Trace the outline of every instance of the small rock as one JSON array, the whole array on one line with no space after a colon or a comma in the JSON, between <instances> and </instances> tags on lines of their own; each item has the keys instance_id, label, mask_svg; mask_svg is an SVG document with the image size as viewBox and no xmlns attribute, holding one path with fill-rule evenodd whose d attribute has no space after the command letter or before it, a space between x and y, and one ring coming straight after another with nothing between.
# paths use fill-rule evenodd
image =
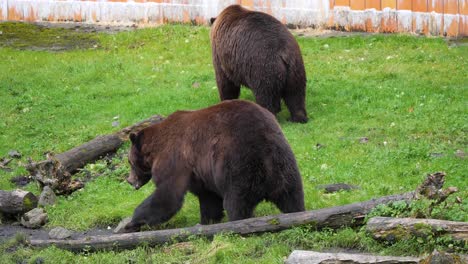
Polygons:
<instances>
[{"instance_id":1,"label":"small rock","mask_svg":"<svg viewBox=\"0 0 468 264\"><path fill-rule=\"evenodd\" d=\"M435 264L460 264L465 263L466 259L462 259L459 255L455 254L452 254L444 252L440 252L434 249L433 253L424 259L421 260L420 263Z\"/></svg>"},{"instance_id":2,"label":"small rock","mask_svg":"<svg viewBox=\"0 0 468 264\"><path fill-rule=\"evenodd\" d=\"M200 87L200 83L198 82L194 82L192 85L193 88L199 88Z\"/></svg>"},{"instance_id":3,"label":"small rock","mask_svg":"<svg viewBox=\"0 0 468 264\"><path fill-rule=\"evenodd\" d=\"M31 178L27 176L18 176L11 178L10 181L11 182L17 185L18 186L22 186L20 187L27 185L31 180Z\"/></svg>"},{"instance_id":4,"label":"small rock","mask_svg":"<svg viewBox=\"0 0 468 264\"><path fill-rule=\"evenodd\" d=\"M0 161L0 166L7 166L12 160L13 159L1 158Z\"/></svg>"},{"instance_id":5,"label":"small rock","mask_svg":"<svg viewBox=\"0 0 468 264\"><path fill-rule=\"evenodd\" d=\"M57 198L54 192L49 186L45 186L39 198L38 204L42 206L52 205L56 203L57 199Z\"/></svg>"},{"instance_id":6,"label":"small rock","mask_svg":"<svg viewBox=\"0 0 468 264\"><path fill-rule=\"evenodd\" d=\"M120 124L120 122L118 121L113 121L112 123L112 127L118 127Z\"/></svg>"},{"instance_id":7,"label":"small rock","mask_svg":"<svg viewBox=\"0 0 468 264\"><path fill-rule=\"evenodd\" d=\"M34 263L37 264L43 264L44 263L44 259L41 257L39 257L35 259Z\"/></svg>"},{"instance_id":8,"label":"small rock","mask_svg":"<svg viewBox=\"0 0 468 264\"><path fill-rule=\"evenodd\" d=\"M71 237L73 234L73 232L69 230L62 227L58 227L51 229L48 235L49 235L49 238L54 239L65 239Z\"/></svg>"},{"instance_id":9,"label":"small rock","mask_svg":"<svg viewBox=\"0 0 468 264\"><path fill-rule=\"evenodd\" d=\"M317 143L315 147L317 150L325 147L326 146L319 143Z\"/></svg>"},{"instance_id":10,"label":"small rock","mask_svg":"<svg viewBox=\"0 0 468 264\"><path fill-rule=\"evenodd\" d=\"M324 189L325 193L332 193L344 190L347 191L355 189L360 189L360 187L358 186L341 183L336 183L338 184L333 184L319 185L315 188L320 189Z\"/></svg>"},{"instance_id":11,"label":"small rock","mask_svg":"<svg viewBox=\"0 0 468 264\"><path fill-rule=\"evenodd\" d=\"M460 158L465 158L466 155L464 151L462 150L457 150L455 153L456 156Z\"/></svg>"},{"instance_id":12,"label":"small rock","mask_svg":"<svg viewBox=\"0 0 468 264\"><path fill-rule=\"evenodd\" d=\"M21 219L21 224L26 227L29 228L39 228L47 222L47 215L43 209L41 208L36 208L24 214L22 218Z\"/></svg>"},{"instance_id":13,"label":"small rock","mask_svg":"<svg viewBox=\"0 0 468 264\"><path fill-rule=\"evenodd\" d=\"M123 233L124 228L127 224L131 222L132 218L133 217L128 217L121 220L121 221L118 225L114 230L113 232L116 233Z\"/></svg>"},{"instance_id":14,"label":"small rock","mask_svg":"<svg viewBox=\"0 0 468 264\"><path fill-rule=\"evenodd\" d=\"M370 140L366 137L362 137L359 139L359 143L363 144L367 144L369 141Z\"/></svg>"},{"instance_id":15,"label":"small rock","mask_svg":"<svg viewBox=\"0 0 468 264\"><path fill-rule=\"evenodd\" d=\"M8 153L8 155L12 158L16 158L18 159L22 157L21 153L19 151L15 150L10 150Z\"/></svg>"},{"instance_id":16,"label":"small rock","mask_svg":"<svg viewBox=\"0 0 468 264\"><path fill-rule=\"evenodd\" d=\"M430 156L434 158L437 158L442 157L445 155L442 153L430 153Z\"/></svg>"}]
</instances>

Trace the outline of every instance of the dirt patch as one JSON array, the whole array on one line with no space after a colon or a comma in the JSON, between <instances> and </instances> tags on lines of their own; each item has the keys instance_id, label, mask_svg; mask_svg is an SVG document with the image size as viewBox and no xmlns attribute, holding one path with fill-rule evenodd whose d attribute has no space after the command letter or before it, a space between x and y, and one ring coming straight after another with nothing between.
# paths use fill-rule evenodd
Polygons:
<instances>
[{"instance_id":1,"label":"dirt patch","mask_svg":"<svg viewBox=\"0 0 468 264\"><path fill-rule=\"evenodd\" d=\"M379 34L380 33L359 32L355 32L341 31L324 29L316 28L299 28L297 29L291 29L291 30L294 35L306 37L328 38L333 37L340 37L361 36L367 36Z\"/></svg>"},{"instance_id":2,"label":"dirt patch","mask_svg":"<svg viewBox=\"0 0 468 264\"><path fill-rule=\"evenodd\" d=\"M7 241L14 238L19 234L24 235L28 240L32 239L36 240L37 239L49 239L49 234L50 229L41 228L39 229L29 229L19 225L0 225L0 243ZM83 238L89 236L109 235L112 234L112 229L90 229L90 230L78 232L74 232L70 239L74 239Z\"/></svg>"},{"instance_id":3,"label":"dirt patch","mask_svg":"<svg viewBox=\"0 0 468 264\"><path fill-rule=\"evenodd\" d=\"M9 47L22 50L54 51L54 52L78 49L93 49L98 48L100 44L96 34L99 33L107 33L111 34L123 31L128 31L137 28L133 26L111 26L84 24L66 23L34 23L34 24L14 22L4 22L0 24L0 47Z\"/></svg>"}]
</instances>

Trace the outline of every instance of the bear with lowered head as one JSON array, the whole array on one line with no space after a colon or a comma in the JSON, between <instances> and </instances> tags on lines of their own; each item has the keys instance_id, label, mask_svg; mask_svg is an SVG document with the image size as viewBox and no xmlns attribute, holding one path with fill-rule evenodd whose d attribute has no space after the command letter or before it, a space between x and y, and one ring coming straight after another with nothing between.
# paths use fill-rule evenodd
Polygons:
<instances>
[{"instance_id":1,"label":"bear with lowered head","mask_svg":"<svg viewBox=\"0 0 468 264\"><path fill-rule=\"evenodd\" d=\"M170 115L162 122L146 128L135 134L130 134L132 145L129 153L130 173L127 181L137 189L152 179L156 185L156 190L137 207L130 222L124 228L123 232L132 232L139 231L142 225L154 226L169 220L181 208L186 192L190 191L198 197L200 205L201 224L217 223L223 219L225 209L230 221L243 219L251 217L257 204L264 200L272 202L284 213L304 211L304 199L302 181L293 153L274 116L267 110L251 102L240 100L228 100L207 108L195 111L178 111Z\"/></svg>"},{"instance_id":2,"label":"bear with lowered head","mask_svg":"<svg viewBox=\"0 0 468 264\"><path fill-rule=\"evenodd\" d=\"M247 10L239 5L231 5L223 10L218 17L211 19L212 26L210 35L212 48L212 57L218 89L221 100L238 99L240 92L240 86L243 85L251 89L256 99L256 102L276 115L281 109L281 99L283 99L291 115L289 121L304 123L308 121L305 105L306 87L306 75L303 61L299 45L293 36L283 24L275 18L265 13Z\"/></svg>"}]
</instances>

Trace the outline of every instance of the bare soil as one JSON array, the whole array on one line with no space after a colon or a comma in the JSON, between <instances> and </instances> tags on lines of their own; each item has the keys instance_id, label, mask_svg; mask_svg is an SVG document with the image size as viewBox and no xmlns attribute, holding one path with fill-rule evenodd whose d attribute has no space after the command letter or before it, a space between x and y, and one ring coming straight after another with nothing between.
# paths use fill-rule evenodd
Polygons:
<instances>
[{"instance_id":1,"label":"bare soil","mask_svg":"<svg viewBox=\"0 0 468 264\"><path fill-rule=\"evenodd\" d=\"M22 226L18 224L8 225L0 225L0 243L11 239L20 234L24 235L28 239L49 239L49 234L50 229L43 228L37 229L29 229ZM106 235L112 234L112 229L91 229L86 231L74 232L70 239L75 239L82 238L87 236Z\"/></svg>"}]
</instances>

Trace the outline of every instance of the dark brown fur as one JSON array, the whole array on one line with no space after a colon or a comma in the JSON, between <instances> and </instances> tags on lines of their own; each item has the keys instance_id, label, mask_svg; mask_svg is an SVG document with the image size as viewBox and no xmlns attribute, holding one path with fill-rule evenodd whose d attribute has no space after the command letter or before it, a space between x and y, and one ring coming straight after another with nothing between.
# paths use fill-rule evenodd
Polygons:
<instances>
[{"instance_id":1,"label":"dark brown fur","mask_svg":"<svg viewBox=\"0 0 468 264\"><path fill-rule=\"evenodd\" d=\"M264 199L277 205L280 210L285 213L303 211L304 205L302 182L294 156L274 116L265 109L251 102L239 100L230 100L211 107L195 111L177 111L161 123L147 128L136 134L131 135L132 146L129 155L131 171L128 181L138 189L152 178L157 186L157 190L136 208L131 222L126 226L125 232L138 231L143 224L153 226L169 220L181 207L187 189L198 197L200 205L201 224L220 222L226 209L230 221L252 217L255 206Z\"/></svg>"},{"instance_id":2,"label":"dark brown fur","mask_svg":"<svg viewBox=\"0 0 468 264\"><path fill-rule=\"evenodd\" d=\"M283 99L291 114L291 121L304 123L308 120L305 107L306 77L304 66L299 46L293 36L282 23L270 15L260 12L250 11L238 5L232 5L223 10L218 17L210 20L212 22L211 37L213 64L215 69L217 84L221 100L238 99L241 85L247 86L253 91L257 103L266 108L275 115L281 111L281 99Z\"/></svg>"}]
</instances>

